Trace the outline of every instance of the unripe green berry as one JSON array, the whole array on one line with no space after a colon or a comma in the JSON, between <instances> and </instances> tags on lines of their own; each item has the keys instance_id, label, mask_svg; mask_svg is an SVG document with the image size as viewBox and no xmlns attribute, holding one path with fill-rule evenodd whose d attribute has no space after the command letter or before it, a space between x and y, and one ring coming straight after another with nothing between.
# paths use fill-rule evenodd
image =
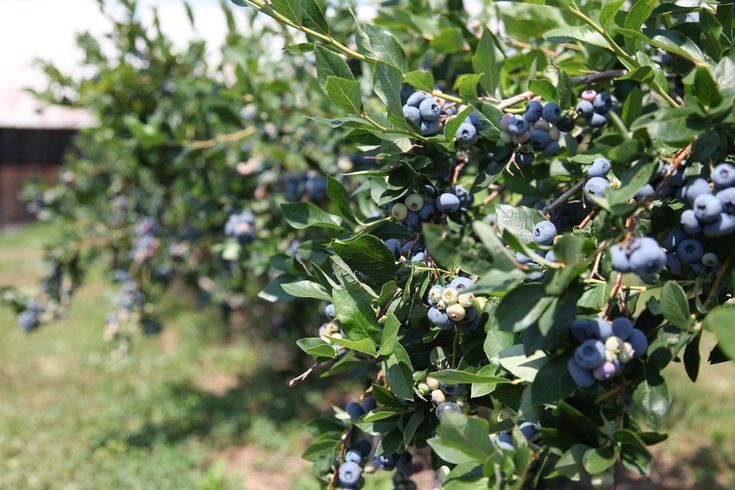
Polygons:
<instances>
[{"instance_id":1,"label":"unripe green berry","mask_svg":"<svg viewBox=\"0 0 735 490\"><path fill-rule=\"evenodd\" d=\"M444 393L440 390L436 389L431 392L431 397L432 401L436 404L440 404L445 402L446 401L446 397Z\"/></svg>"},{"instance_id":2,"label":"unripe green berry","mask_svg":"<svg viewBox=\"0 0 735 490\"><path fill-rule=\"evenodd\" d=\"M401 221L407 217L408 213L408 208L403 203L397 203L392 206L391 210L391 214L396 220Z\"/></svg>"},{"instance_id":3,"label":"unripe green berry","mask_svg":"<svg viewBox=\"0 0 735 490\"><path fill-rule=\"evenodd\" d=\"M605 340L605 349L609 352L616 354L621 350L623 343L622 339L616 336L612 336Z\"/></svg>"},{"instance_id":4,"label":"unripe green berry","mask_svg":"<svg viewBox=\"0 0 735 490\"><path fill-rule=\"evenodd\" d=\"M592 487L599 489L606 489L611 487L615 484L615 480L614 476L613 471L606 471L606 472L596 475L591 476L590 480Z\"/></svg>"},{"instance_id":5,"label":"unripe green berry","mask_svg":"<svg viewBox=\"0 0 735 490\"><path fill-rule=\"evenodd\" d=\"M628 363L633 356L634 352L632 347L630 343L625 342L618 353L617 358L622 363Z\"/></svg>"},{"instance_id":6,"label":"unripe green berry","mask_svg":"<svg viewBox=\"0 0 735 490\"><path fill-rule=\"evenodd\" d=\"M442 299L444 303L448 306L456 303L459 295L457 289L453 288L446 288L442 294Z\"/></svg>"},{"instance_id":7,"label":"unripe green berry","mask_svg":"<svg viewBox=\"0 0 735 490\"><path fill-rule=\"evenodd\" d=\"M476 296L473 301L472 307L473 306L477 311L478 315L482 313L484 310L488 300L487 297L484 297Z\"/></svg>"},{"instance_id":8,"label":"unripe green berry","mask_svg":"<svg viewBox=\"0 0 735 490\"><path fill-rule=\"evenodd\" d=\"M405 200L405 205L410 211L417 212L422 209L424 205L424 201L422 197L418 194L413 193L407 196Z\"/></svg>"},{"instance_id":9,"label":"unripe green berry","mask_svg":"<svg viewBox=\"0 0 735 490\"><path fill-rule=\"evenodd\" d=\"M450 319L457 322L461 321L465 318L466 312L465 308L459 304L455 303L446 308L446 312Z\"/></svg>"},{"instance_id":10,"label":"unripe green berry","mask_svg":"<svg viewBox=\"0 0 735 490\"><path fill-rule=\"evenodd\" d=\"M713 268L718 266L719 264L719 260L717 256L713 253L709 252L703 255L701 259L701 262L704 266Z\"/></svg>"},{"instance_id":11,"label":"unripe green berry","mask_svg":"<svg viewBox=\"0 0 735 490\"><path fill-rule=\"evenodd\" d=\"M440 384L439 384L438 380L435 379L429 376L428 376L425 381L431 390L436 390L440 388Z\"/></svg>"},{"instance_id":12,"label":"unripe green berry","mask_svg":"<svg viewBox=\"0 0 735 490\"><path fill-rule=\"evenodd\" d=\"M419 392L420 393L425 396L431 393L431 389L428 385L428 384L424 382L420 382L417 387Z\"/></svg>"},{"instance_id":13,"label":"unripe green berry","mask_svg":"<svg viewBox=\"0 0 735 490\"><path fill-rule=\"evenodd\" d=\"M442 294L443 288L437 285L432 287L429 291L428 296L430 300L434 303L439 303L442 299Z\"/></svg>"},{"instance_id":14,"label":"unripe green berry","mask_svg":"<svg viewBox=\"0 0 735 490\"><path fill-rule=\"evenodd\" d=\"M473 293L463 293L458 296L458 302L462 307L467 308L468 308L474 305L473 304L475 297Z\"/></svg>"}]
</instances>

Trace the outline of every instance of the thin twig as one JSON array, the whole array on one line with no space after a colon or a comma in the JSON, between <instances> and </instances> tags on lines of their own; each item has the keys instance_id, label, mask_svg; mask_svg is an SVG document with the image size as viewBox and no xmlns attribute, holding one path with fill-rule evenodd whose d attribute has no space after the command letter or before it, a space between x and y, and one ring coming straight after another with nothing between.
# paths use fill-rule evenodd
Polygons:
<instances>
[{"instance_id":1,"label":"thin twig","mask_svg":"<svg viewBox=\"0 0 735 490\"><path fill-rule=\"evenodd\" d=\"M291 379L288 383L289 387L293 387L296 383L301 382L308 378L308 377L317 367L324 362L316 362L300 375Z\"/></svg>"},{"instance_id":2,"label":"thin twig","mask_svg":"<svg viewBox=\"0 0 735 490\"><path fill-rule=\"evenodd\" d=\"M580 180L561 195L550 204L544 208L543 212L547 213L556 207L566 202L570 197L578 192L584 185L584 181Z\"/></svg>"}]
</instances>

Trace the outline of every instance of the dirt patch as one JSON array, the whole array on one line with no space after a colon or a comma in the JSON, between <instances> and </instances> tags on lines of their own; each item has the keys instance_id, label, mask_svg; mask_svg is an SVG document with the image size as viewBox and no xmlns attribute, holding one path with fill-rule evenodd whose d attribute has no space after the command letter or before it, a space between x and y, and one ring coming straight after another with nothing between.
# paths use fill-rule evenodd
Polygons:
<instances>
[{"instance_id":1,"label":"dirt patch","mask_svg":"<svg viewBox=\"0 0 735 490\"><path fill-rule=\"evenodd\" d=\"M237 375L232 373L215 372L196 380L196 385L206 392L218 396L222 396L239 385L239 379Z\"/></svg>"},{"instance_id":2,"label":"dirt patch","mask_svg":"<svg viewBox=\"0 0 735 490\"><path fill-rule=\"evenodd\" d=\"M310 463L300 458L298 454L285 455L274 461L272 456L266 456L258 449L251 446L229 448L217 454L215 459L222 459L225 463L225 470L227 475L242 481L242 490L279 490L292 488L291 482L294 478L310 474Z\"/></svg>"}]
</instances>

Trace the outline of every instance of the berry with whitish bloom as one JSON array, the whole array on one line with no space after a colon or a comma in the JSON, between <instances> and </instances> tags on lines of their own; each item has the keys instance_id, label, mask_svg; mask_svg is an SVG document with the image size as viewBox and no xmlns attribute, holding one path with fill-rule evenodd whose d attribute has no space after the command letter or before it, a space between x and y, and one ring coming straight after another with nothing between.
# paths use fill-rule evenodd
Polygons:
<instances>
[{"instance_id":1,"label":"berry with whitish bloom","mask_svg":"<svg viewBox=\"0 0 735 490\"><path fill-rule=\"evenodd\" d=\"M424 204L424 199L418 194L413 193L407 196L404 202L409 211L417 212L423 208Z\"/></svg>"},{"instance_id":2,"label":"berry with whitish bloom","mask_svg":"<svg viewBox=\"0 0 735 490\"><path fill-rule=\"evenodd\" d=\"M531 101L526 108L524 116L525 119L530 122L535 122L539 120L542 116L543 109L543 105L537 101Z\"/></svg>"},{"instance_id":3,"label":"berry with whitish bloom","mask_svg":"<svg viewBox=\"0 0 735 490\"><path fill-rule=\"evenodd\" d=\"M616 366L613 362L607 361L600 366L594 369L593 374L594 377L599 380L607 380L613 377L617 370Z\"/></svg>"},{"instance_id":4,"label":"berry with whitish bloom","mask_svg":"<svg viewBox=\"0 0 735 490\"><path fill-rule=\"evenodd\" d=\"M502 432L497 436L496 443L499 448L506 450L515 450L513 443L512 435L508 432Z\"/></svg>"},{"instance_id":5,"label":"berry with whitish bloom","mask_svg":"<svg viewBox=\"0 0 735 490\"><path fill-rule=\"evenodd\" d=\"M556 262L557 260L556 256L553 250L549 250L545 255L544 259L550 262Z\"/></svg>"},{"instance_id":6,"label":"berry with whitish bloom","mask_svg":"<svg viewBox=\"0 0 735 490\"><path fill-rule=\"evenodd\" d=\"M704 253L704 247L697 239L686 239L679 244L676 251L678 256L687 263L690 263L699 261Z\"/></svg>"},{"instance_id":7,"label":"berry with whitish bloom","mask_svg":"<svg viewBox=\"0 0 735 490\"><path fill-rule=\"evenodd\" d=\"M701 194L693 201L693 208L695 215L700 222L710 222L715 221L722 212L722 204L713 194Z\"/></svg>"},{"instance_id":8,"label":"berry with whitish bloom","mask_svg":"<svg viewBox=\"0 0 735 490\"><path fill-rule=\"evenodd\" d=\"M422 120L420 127L421 134L425 136L432 136L438 134L440 130L440 124L439 120L433 121Z\"/></svg>"},{"instance_id":9,"label":"berry with whitish bloom","mask_svg":"<svg viewBox=\"0 0 735 490\"><path fill-rule=\"evenodd\" d=\"M575 349L574 356L575 363L585 369L594 369L602 365L605 361L605 347L602 341L593 339L590 339L583 342L580 346Z\"/></svg>"},{"instance_id":10,"label":"berry with whitish bloom","mask_svg":"<svg viewBox=\"0 0 735 490\"><path fill-rule=\"evenodd\" d=\"M420 114L423 121L437 121L441 113L441 106L435 99L431 98L425 98L419 105Z\"/></svg>"},{"instance_id":11,"label":"berry with whitish bloom","mask_svg":"<svg viewBox=\"0 0 735 490\"><path fill-rule=\"evenodd\" d=\"M386 246L393 252L396 258L400 256L401 254L401 244L400 240L396 239L387 239L385 242Z\"/></svg>"},{"instance_id":12,"label":"berry with whitish bloom","mask_svg":"<svg viewBox=\"0 0 735 490\"><path fill-rule=\"evenodd\" d=\"M686 232L692 234L698 234L701 230L701 226L697 217L694 210L688 209L683 212L680 219L680 222Z\"/></svg>"},{"instance_id":13,"label":"berry with whitish bloom","mask_svg":"<svg viewBox=\"0 0 735 490\"><path fill-rule=\"evenodd\" d=\"M468 115L467 120L478 129L482 127L482 122L480 114L478 112L474 111Z\"/></svg>"},{"instance_id":14,"label":"berry with whitish bloom","mask_svg":"<svg viewBox=\"0 0 735 490\"><path fill-rule=\"evenodd\" d=\"M585 369L578 365L574 359L570 359L568 362L567 367L569 373L572 377L576 385L583 388L587 388L592 386L595 384L595 380L590 370Z\"/></svg>"},{"instance_id":15,"label":"berry with whitish bloom","mask_svg":"<svg viewBox=\"0 0 735 490\"><path fill-rule=\"evenodd\" d=\"M358 451L353 449L346 452L345 457L346 458L344 458L346 462L351 462L355 463L359 465L362 464L363 460L363 455Z\"/></svg>"},{"instance_id":16,"label":"berry with whitish bloom","mask_svg":"<svg viewBox=\"0 0 735 490\"><path fill-rule=\"evenodd\" d=\"M724 211L730 214L735 214L735 188L728 188L717 192L716 197L721 203Z\"/></svg>"},{"instance_id":17,"label":"berry with whitish bloom","mask_svg":"<svg viewBox=\"0 0 735 490\"><path fill-rule=\"evenodd\" d=\"M461 145L468 146L474 144L478 138L477 134L477 130L475 126L468 122L463 122L456 131L455 136L458 144Z\"/></svg>"},{"instance_id":18,"label":"berry with whitish bloom","mask_svg":"<svg viewBox=\"0 0 735 490\"><path fill-rule=\"evenodd\" d=\"M17 318L19 325L24 332L29 332L35 329L39 324L38 316L34 311L30 310L25 310L20 313Z\"/></svg>"},{"instance_id":19,"label":"berry with whitish bloom","mask_svg":"<svg viewBox=\"0 0 735 490\"><path fill-rule=\"evenodd\" d=\"M646 184L640 188L636 194L636 198L640 200L645 199L654 195L655 194L655 190L653 186L649 183L650 184Z\"/></svg>"},{"instance_id":20,"label":"berry with whitish bloom","mask_svg":"<svg viewBox=\"0 0 735 490\"><path fill-rule=\"evenodd\" d=\"M502 116L500 121L499 124L499 129L502 131L506 131L508 130L508 126L513 119L515 115L508 113L507 113Z\"/></svg>"},{"instance_id":21,"label":"berry with whitish bloom","mask_svg":"<svg viewBox=\"0 0 735 490\"><path fill-rule=\"evenodd\" d=\"M533 231L533 239L536 244L547 246L553 244L554 240L557 235L557 230L554 224L550 221L546 220L535 224Z\"/></svg>"},{"instance_id":22,"label":"berry with whitish bloom","mask_svg":"<svg viewBox=\"0 0 735 490\"><path fill-rule=\"evenodd\" d=\"M587 330L588 337L604 340L613 335L613 332L611 323L604 319L605 318L597 318L589 319Z\"/></svg>"},{"instance_id":23,"label":"berry with whitish bloom","mask_svg":"<svg viewBox=\"0 0 735 490\"><path fill-rule=\"evenodd\" d=\"M464 307L457 303L454 304L450 305L446 308L446 313L452 321L458 322L464 320L466 312Z\"/></svg>"},{"instance_id":24,"label":"berry with whitish bloom","mask_svg":"<svg viewBox=\"0 0 735 490\"><path fill-rule=\"evenodd\" d=\"M612 267L614 271L621 272L630 272L631 268L630 263L630 259L624 247L619 245L614 245L610 248Z\"/></svg>"},{"instance_id":25,"label":"berry with whitish bloom","mask_svg":"<svg viewBox=\"0 0 735 490\"><path fill-rule=\"evenodd\" d=\"M631 271L639 275L643 275L654 274L660 271L666 265L666 254L654 239L647 237L636 238L636 245L630 255L630 265Z\"/></svg>"},{"instance_id":26,"label":"berry with whitish bloom","mask_svg":"<svg viewBox=\"0 0 735 490\"><path fill-rule=\"evenodd\" d=\"M443 330L448 329L452 327L452 322L450 318L446 312L441 310L436 307L431 307L427 315L429 320L436 326Z\"/></svg>"},{"instance_id":27,"label":"berry with whitish bloom","mask_svg":"<svg viewBox=\"0 0 735 490\"><path fill-rule=\"evenodd\" d=\"M561 147L557 141L550 141L545 147L542 153L546 156L552 156L556 155L561 151Z\"/></svg>"},{"instance_id":28,"label":"berry with whitish bloom","mask_svg":"<svg viewBox=\"0 0 735 490\"><path fill-rule=\"evenodd\" d=\"M710 175L710 180L720 189L735 186L735 166L727 161L716 166L712 171Z\"/></svg>"},{"instance_id":29,"label":"berry with whitish bloom","mask_svg":"<svg viewBox=\"0 0 735 490\"><path fill-rule=\"evenodd\" d=\"M462 413L462 409L456 403L450 402L443 402L438 405L436 409L436 415L439 420L441 420L443 413L449 412Z\"/></svg>"},{"instance_id":30,"label":"berry with whitish bloom","mask_svg":"<svg viewBox=\"0 0 735 490\"><path fill-rule=\"evenodd\" d=\"M354 462L348 461L340 465L338 474L340 482L345 485L353 485L357 483L360 479L362 473L362 469L360 465Z\"/></svg>"},{"instance_id":31,"label":"berry with whitish bloom","mask_svg":"<svg viewBox=\"0 0 735 490\"><path fill-rule=\"evenodd\" d=\"M594 128L598 128L604 126L607 122L607 118L603 115L599 113L594 113L591 118L590 118L588 123L590 127Z\"/></svg>"},{"instance_id":32,"label":"berry with whitish bloom","mask_svg":"<svg viewBox=\"0 0 735 490\"><path fill-rule=\"evenodd\" d=\"M445 402L446 401L446 397L445 393L441 390L440 389L436 389L431 392L431 396L432 402L433 402L437 404L441 404Z\"/></svg>"},{"instance_id":33,"label":"berry with whitish bloom","mask_svg":"<svg viewBox=\"0 0 735 490\"><path fill-rule=\"evenodd\" d=\"M392 206L391 210L391 214L396 220L401 221L407 217L408 213L408 208L402 203L397 203Z\"/></svg>"},{"instance_id":34,"label":"berry with whitish bloom","mask_svg":"<svg viewBox=\"0 0 735 490\"><path fill-rule=\"evenodd\" d=\"M537 424L530 422L524 422L518 427L526 439L530 441L533 440L538 433Z\"/></svg>"},{"instance_id":35,"label":"berry with whitish bloom","mask_svg":"<svg viewBox=\"0 0 735 490\"><path fill-rule=\"evenodd\" d=\"M354 449L360 453L364 457L369 456L372 451L372 445L369 440L365 439L360 439L354 444Z\"/></svg>"},{"instance_id":36,"label":"berry with whitish bloom","mask_svg":"<svg viewBox=\"0 0 735 490\"><path fill-rule=\"evenodd\" d=\"M579 341L584 342L590 338L589 332L591 327L589 326L590 320L586 319L575 319L570 326L570 331L573 337Z\"/></svg>"},{"instance_id":37,"label":"berry with whitish bloom","mask_svg":"<svg viewBox=\"0 0 735 490\"><path fill-rule=\"evenodd\" d=\"M594 101L597 95L597 91L593 89L587 89L582 92L581 97L583 100L591 102Z\"/></svg>"},{"instance_id":38,"label":"berry with whitish bloom","mask_svg":"<svg viewBox=\"0 0 735 490\"><path fill-rule=\"evenodd\" d=\"M334 305L330 302L325 307L324 313L330 320L334 320L336 317L336 313Z\"/></svg>"},{"instance_id":39,"label":"berry with whitish bloom","mask_svg":"<svg viewBox=\"0 0 735 490\"><path fill-rule=\"evenodd\" d=\"M441 285L434 285L429 291L428 296L429 304L433 306L437 304L442 298L442 293L444 289Z\"/></svg>"},{"instance_id":40,"label":"berry with whitish bloom","mask_svg":"<svg viewBox=\"0 0 735 490\"><path fill-rule=\"evenodd\" d=\"M451 193L444 193L437 197L435 204L436 208L441 212L445 214L455 212L459 209L461 204L459 198L455 195Z\"/></svg>"},{"instance_id":41,"label":"berry with whitish bloom","mask_svg":"<svg viewBox=\"0 0 735 490\"><path fill-rule=\"evenodd\" d=\"M630 336L634 328L633 324L629 318L625 317L619 317L614 319L612 323L612 331L613 335L623 340L627 340Z\"/></svg>"},{"instance_id":42,"label":"berry with whitish bloom","mask_svg":"<svg viewBox=\"0 0 735 490\"><path fill-rule=\"evenodd\" d=\"M457 289L453 287L446 287L442 293L442 301L448 306L456 303L459 295L459 293Z\"/></svg>"},{"instance_id":43,"label":"berry with whitish bloom","mask_svg":"<svg viewBox=\"0 0 735 490\"><path fill-rule=\"evenodd\" d=\"M351 402L346 405L345 410L350 417L353 422L357 420L365 414L365 413L360 403L355 402Z\"/></svg>"},{"instance_id":44,"label":"berry with whitish bloom","mask_svg":"<svg viewBox=\"0 0 735 490\"><path fill-rule=\"evenodd\" d=\"M473 305L475 298L474 294L472 293L461 293L458 297L458 304L465 308L469 308Z\"/></svg>"},{"instance_id":45,"label":"berry with whitish bloom","mask_svg":"<svg viewBox=\"0 0 735 490\"><path fill-rule=\"evenodd\" d=\"M594 113L594 108L591 102L587 100L582 100L577 104L576 109L577 114L582 117L588 120Z\"/></svg>"},{"instance_id":46,"label":"berry with whitish bloom","mask_svg":"<svg viewBox=\"0 0 735 490\"><path fill-rule=\"evenodd\" d=\"M725 213L721 213L713 222L707 223L703 226L702 231L707 237L718 237L727 235L735 231L735 216Z\"/></svg>"},{"instance_id":47,"label":"berry with whitish bloom","mask_svg":"<svg viewBox=\"0 0 735 490\"><path fill-rule=\"evenodd\" d=\"M592 103L594 108L595 112L602 114L607 113L610 109L612 105L612 99L609 94L603 92L599 92L596 96Z\"/></svg>"},{"instance_id":48,"label":"berry with whitish bloom","mask_svg":"<svg viewBox=\"0 0 735 490\"><path fill-rule=\"evenodd\" d=\"M516 252L516 260L521 264L530 264L532 263L532 259L526 255L521 252Z\"/></svg>"},{"instance_id":49,"label":"berry with whitish bloom","mask_svg":"<svg viewBox=\"0 0 735 490\"><path fill-rule=\"evenodd\" d=\"M425 92L421 91L417 91L412 94L406 101L406 105L418 108L421 102L431 97L431 95Z\"/></svg>"},{"instance_id":50,"label":"berry with whitish bloom","mask_svg":"<svg viewBox=\"0 0 735 490\"><path fill-rule=\"evenodd\" d=\"M587 169L587 175L590 177L606 177L611 169L611 162L607 158L599 157L594 159L591 165Z\"/></svg>"},{"instance_id":51,"label":"berry with whitish bloom","mask_svg":"<svg viewBox=\"0 0 735 490\"><path fill-rule=\"evenodd\" d=\"M427 201L429 202L424 202L424 204L418 212L419 218L422 221L426 221L430 219L433 215L435 211L435 206L433 201Z\"/></svg>"},{"instance_id":52,"label":"berry with whitish bloom","mask_svg":"<svg viewBox=\"0 0 735 490\"><path fill-rule=\"evenodd\" d=\"M510 135L514 136L518 136L525 133L529 130L529 125L528 121L523 118L519 116L512 116L507 125L507 131Z\"/></svg>"},{"instance_id":53,"label":"berry with whitish bloom","mask_svg":"<svg viewBox=\"0 0 735 490\"><path fill-rule=\"evenodd\" d=\"M544 105L542 113L544 120L552 124L556 123L561 119L562 115L560 105L554 102L549 102Z\"/></svg>"},{"instance_id":54,"label":"berry with whitish bloom","mask_svg":"<svg viewBox=\"0 0 735 490\"><path fill-rule=\"evenodd\" d=\"M419 127L421 123L421 115L419 109L413 106L405 105L403 108L403 115L408 119L413 122Z\"/></svg>"},{"instance_id":55,"label":"berry with whitish bloom","mask_svg":"<svg viewBox=\"0 0 735 490\"><path fill-rule=\"evenodd\" d=\"M532 147L537 150L540 150L544 148L550 143L551 139L547 130L539 129L531 129L529 133L529 137Z\"/></svg>"},{"instance_id":56,"label":"berry with whitish bloom","mask_svg":"<svg viewBox=\"0 0 735 490\"><path fill-rule=\"evenodd\" d=\"M604 178L600 177L591 177L586 183L584 187L585 193L593 196L600 197L604 197L606 189L610 187L609 181Z\"/></svg>"},{"instance_id":57,"label":"berry with whitish bloom","mask_svg":"<svg viewBox=\"0 0 735 490\"><path fill-rule=\"evenodd\" d=\"M708 182L702 178L697 178L690 181L684 186L683 191L683 197L691 204L693 204L696 198L701 195L708 194L712 194L712 191L710 187Z\"/></svg>"},{"instance_id":58,"label":"berry with whitish bloom","mask_svg":"<svg viewBox=\"0 0 735 490\"><path fill-rule=\"evenodd\" d=\"M638 358L642 357L646 353L648 346L648 340L645 334L640 330L634 328L630 336L627 340L627 343L630 344L634 352L632 357Z\"/></svg>"}]
</instances>

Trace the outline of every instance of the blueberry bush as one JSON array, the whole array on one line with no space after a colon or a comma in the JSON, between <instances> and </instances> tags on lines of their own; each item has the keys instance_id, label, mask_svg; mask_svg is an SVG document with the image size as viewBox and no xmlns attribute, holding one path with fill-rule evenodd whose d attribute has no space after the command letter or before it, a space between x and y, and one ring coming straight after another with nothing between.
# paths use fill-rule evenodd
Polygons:
<instances>
[{"instance_id":1,"label":"blueberry bush","mask_svg":"<svg viewBox=\"0 0 735 490\"><path fill-rule=\"evenodd\" d=\"M461 1L385 3L371 23L354 19L347 36L332 31L329 15L316 0L232 0L301 34L287 50L314 53L320 93L303 94L306 99L326 97L341 114L321 121L333 131L330 137L358 146L370 168L327 177L328 211L305 201L282 204L284 218L310 245L310 254L279 255L277 283L291 296L323 301L324 323L297 343L314 361L291 385L315 375L349 377L363 393L329 418L314 420L308 427L315 437L305 455L326 488L361 488L369 472L393 471L394 489L416 488L410 475L421 466L436 469L437 484L446 489L542 487L565 479L600 488L612 487L623 468L646 475L653 460L648 447L667 439L657 429L672 400L661 370L677 362L695 382L701 362L721 363L735 357L735 309L732 305L734 254L727 238L735 231L735 167L731 160L735 133L735 58L732 4L557 0L486 4L473 19ZM719 341L706 360L700 359L699 341L706 330Z\"/></svg>"}]
</instances>

